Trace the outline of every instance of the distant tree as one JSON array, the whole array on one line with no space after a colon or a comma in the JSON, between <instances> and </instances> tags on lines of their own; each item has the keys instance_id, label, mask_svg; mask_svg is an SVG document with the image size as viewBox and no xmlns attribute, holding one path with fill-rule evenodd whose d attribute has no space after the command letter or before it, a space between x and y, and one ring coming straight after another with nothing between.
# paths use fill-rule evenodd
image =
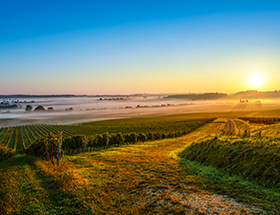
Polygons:
<instances>
[{"instance_id":1,"label":"distant tree","mask_svg":"<svg viewBox=\"0 0 280 215\"><path fill-rule=\"evenodd\" d=\"M32 110L32 106L30 105L26 105L25 111L31 111Z\"/></svg>"},{"instance_id":2,"label":"distant tree","mask_svg":"<svg viewBox=\"0 0 280 215\"><path fill-rule=\"evenodd\" d=\"M71 106L70 108L66 108L65 111L73 111L73 108Z\"/></svg>"},{"instance_id":3,"label":"distant tree","mask_svg":"<svg viewBox=\"0 0 280 215\"><path fill-rule=\"evenodd\" d=\"M42 106L41 105L37 106L34 110L35 111L45 111L45 108Z\"/></svg>"},{"instance_id":4,"label":"distant tree","mask_svg":"<svg viewBox=\"0 0 280 215\"><path fill-rule=\"evenodd\" d=\"M52 107L48 107L47 111L54 111L54 108Z\"/></svg>"}]
</instances>

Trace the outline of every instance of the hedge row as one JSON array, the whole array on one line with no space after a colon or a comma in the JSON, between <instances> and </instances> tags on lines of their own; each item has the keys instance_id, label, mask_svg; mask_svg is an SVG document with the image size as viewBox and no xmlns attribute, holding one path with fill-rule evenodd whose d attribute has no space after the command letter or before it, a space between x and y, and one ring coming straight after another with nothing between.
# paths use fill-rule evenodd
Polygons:
<instances>
[{"instance_id":1,"label":"hedge row","mask_svg":"<svg viewBox=\"0 0 280 215\"><path fill-rule=\"evenodd\" d=\"M120 133L114 134L105 133L96 135L94 135L87 137L83 135L77 135L69 137L63 139L62 144L62 149L65 150L74 150L81 149L85 147L101 147L113 145L119 145L123 144L141 142L158 140L168 138L173 138L182 136L188 134L186 133L188 132L184 131L182 132L160 133L159 132L155 133L147 133L149 134L140 133L138 134L134 132L129 134L124 134Z\"/></svg>"}]
</instances>

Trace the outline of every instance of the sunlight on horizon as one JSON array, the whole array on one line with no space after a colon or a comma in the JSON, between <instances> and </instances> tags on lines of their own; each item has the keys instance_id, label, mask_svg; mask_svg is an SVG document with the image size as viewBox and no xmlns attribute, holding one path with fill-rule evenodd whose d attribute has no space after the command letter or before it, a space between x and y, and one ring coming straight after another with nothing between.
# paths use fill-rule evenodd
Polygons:
<instances>
[{"instance_id":1,"label":"sunlight on horizon","mask_svg":"<svg viewBox=\"0 0 280 215\"><path fill-rule=\"evenodd\" d=\"M252 76L249 78L249 84L253 87L254 87L258 88L262 86L264 82L264 77L258 74L256 74Z\"/></svg>"}]
</instances>

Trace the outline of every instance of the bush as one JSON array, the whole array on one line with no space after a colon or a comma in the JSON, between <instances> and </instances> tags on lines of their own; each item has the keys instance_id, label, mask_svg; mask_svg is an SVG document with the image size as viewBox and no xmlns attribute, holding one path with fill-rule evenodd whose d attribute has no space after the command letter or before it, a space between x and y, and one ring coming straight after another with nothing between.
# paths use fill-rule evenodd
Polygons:
<instances>
[{"instance_id":1,"label":"bush","mask_svg":"<svg viewBox=\"0 0 280 215\"><path fill-rule=\"evenodd\" d=\"M65 150L67 150L71 143L70 144L71 140L71 137L67 137L63 139L62 149Z\"/></svg>"},{"instance_id":2,"label":"bush","mask_svg":"<svg viewBox=\"0 0 280 215\"><path fill-rule=\"evenodd\" d=\"M125 141L125 139L123 135L121 134L123 133L117 133L119 134L114 134L110 135L109 139L109 143L110 145L117 144L123 144Z\"/></svg>"},{"instance_id":3,"label":"bush","mask_svg":"<svg viewBox=\"0 0 280 215\"><path fill-rule=\"evenodd\" d=\"M160 140L161 138L161 134L158 132L154 134L155 140Z\"/></svg>"},{"instance_id":4,"label":"bush","mask_svg":"<svg viewBox=\"0 0 280 215\"><path fill-rule=\"evenodd\" d=\"M138 141L144 142L147 141L147 138L145 134L140 133L138 136Z\"/></svg>"},{"instance_id":5,"label":"bush","mask_svg":"<svg viewBox=\"0 0 280 215\"><path fill-rule=\"evenodd\" d=\"M92 147L93 147L97 146L96 137L94 136L90 136L89 138L88 136L87 142L87 146Z\"/></svg>"},{"instance_id":6,"label":"bush","mask_svg":"<svg viewBox=\"0 0 280 215\"><path fill-rule=\"evenodd\" d=\"M108 146L109 142L109 134L107 133L105 133L101 135L99 133L96 137L96 143L98 147L107 146Z\"/></svg>"},{"instance_id":7,"label":"bush","mask_svg":"<svg viewBox=\"0 0 280 215\"><path fill-rule=\"evenodd\" d=\"M175 134L171 132L170 132L167 137L170 138L174 138L175 136Z\"/></svg>"},{"instance_id":8,"label":"bush","mask_svg":"<svg viewBox=\"0 0 280 215\"><path fill-rule=\"evenodd\" d=\"M109 138L109 145L117 144L117 135L115 134L111 134Z\"/></svg>"},{"instance_id":9,"label":"bush","mask_svg":"<svg viewBox=\"0 0 280 215\"><path fill-rule=\"evenodd\" d=\"M147 139L148 141L152 141L155 140L155 137L153 133L148 133L147 135Z\"/></svg>"},{"instance_id":10,"label":"bush","mask_svg":"<svg viewBox=\"0 0 280 215\"><path fill-rule=\"evenodd\" d=\"M101 143L102 141L102 146L108 146L109 142L109 134L108 133L104 133L103 135L102 133Z\"/></svg>"},{"instance_id":11,"label":"bush","mask_svg":"<svg viewBox=\"0 0 280 215\"><path fill-rule=\"evenodd\" d=\"M117 136L117 144L123 144L125 140L124 135L123 137L122 133L118 133Z\"/></svg>"},{"instance_id":12,"label":"bush","mask_svg":"<svg viewBox=\"0 0 280 215\"><path fill-rule=\"evenodd\" d=\"M83 135L75 135L70 138L67 138L63 140L66 141L62 144L64 145L63 148L69 150L75 150L80 149L84 147L85 136Z\"/></svg>"},{"instance_id":13,"label":"bush","mask_svg":"<svg viewBox=\"0 0 280 215\"><path fill-rule=\"evenodd\" d=\"M60 133L59 137L51 133L50 133L45 136L40 138L39 138L33 142L30 146L26 148L25 152L28 154L36 156L42 156L42 158L48 161L52 161L51 162L54 166L54 159L56 159L58 154L58 142L60 142L60 148L61 148L62 133L61 135ZM60 157L62 157L63 153L64 152L60 149Z\"/></svg>"},{"instance_id":14,"label":"bush","mask_svg":"<svg viewBox=\"0 0 280 215\"><path fill-rule=\"evenodd\" d=\"M127 134L125 136L125 142L130 143L136 143L137 141L137 135L134 131L133 133Z\"/></svg>"},{"instance_id":15,"label":"bush","mask_svg":"<svg viewBox=\"0 0 280 215\"><path fill-rule=\"evenodd\" d=\"M7 147L2 144L0 144L0 161L5 160L13 156L15 152L16 151L12 149Z\"/></svg>"},{"instance_id":16,"label":"bush","mask_svg":"<svg viewBox=\"0 0 280 215\"><path fill-rule=\"evenodd\" d=\"M95 139L96 145L99 147L103 146L102 145L102 136L99 134L98 134Z\"/></svg>"}]
</instances>

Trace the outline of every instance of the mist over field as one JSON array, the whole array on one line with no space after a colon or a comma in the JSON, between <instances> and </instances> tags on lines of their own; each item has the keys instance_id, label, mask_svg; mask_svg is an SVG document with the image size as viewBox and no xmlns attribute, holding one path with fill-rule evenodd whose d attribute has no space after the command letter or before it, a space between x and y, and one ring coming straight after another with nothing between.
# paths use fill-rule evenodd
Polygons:
<instances>
[{"instance_id":1,"label":"mist over field","mask_svg":"<svg viewBox=\"0 0 280 215\"><path fill-rule=\"evenodd\" d=\"M236 99L228 100L223 99L217 100L199 100L184 98L153 96L126 96L124 97L87 97L59 98L55 97L39 98L0 99L0 102L11 105L17 104L17 108L7 108L1 109L0 117L1 127L10 126L21 125L33 123L64 124L70 124L109 119L142 116L169 115L171 114L190 113L223 112L252 111L257 111L273 109L277 109L280 105L278 100L241 100ZM34 111L34 109L40 105L44 107L46 111ZM32 110L28 111L25 110L27 105L32 105ZM48 110L51 106L54 110Z\"/></svg>"}]
</instances>

